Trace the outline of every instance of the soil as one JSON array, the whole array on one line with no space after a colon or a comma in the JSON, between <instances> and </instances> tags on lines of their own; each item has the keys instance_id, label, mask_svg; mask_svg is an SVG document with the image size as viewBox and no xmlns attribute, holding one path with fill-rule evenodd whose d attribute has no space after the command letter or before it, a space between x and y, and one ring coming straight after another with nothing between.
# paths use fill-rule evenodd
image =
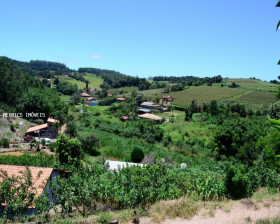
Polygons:
<instances>
[{"instance_id":1,"label":"soil","mask_svg":"<svg viewBox=\"0 0 280 224\"><path fill-rule=\"evenodd\" d=\"M231 207L230 211L225 211L221 209L210 210L208 209L201 209L199 213L190 219L183 219L179 218L173 219L167 219L160 223L165 224L242 224L255 223L257 219L272 218L278 216L280 213L280 202L272 202L265 204L256 202L250 207L242 202L238 202ZM154 223L151 218L143 217L141 220L141 224L150 224Z\"/></svg>"}]
</instances>

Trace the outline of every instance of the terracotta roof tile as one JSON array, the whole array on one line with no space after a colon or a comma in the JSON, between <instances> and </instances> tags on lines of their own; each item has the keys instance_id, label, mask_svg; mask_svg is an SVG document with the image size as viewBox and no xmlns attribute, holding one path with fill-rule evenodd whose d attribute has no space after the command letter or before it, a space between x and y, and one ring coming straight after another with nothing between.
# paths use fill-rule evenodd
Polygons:
<instances>
[{"instance_id":1,"label":"terracotta roof tile","mask_svg":"<svg viewBox=\"0 0 280 224\"><path fill-rule=\"evenodd\" d=\"M30 127L27 131L27 133L39 130L43 129L48 127L48 124L46 123L44 124L32 127Z\"/></svg>"},{"instance_id":2,"label":"terracotta roof tile","mask_svg":"<svg viewBox=\"0 0 280 224\"><path fill-rule=\"evenodd\" d=\"M36 189L36 193L35 197L37 197L41 194L42 194L47 183L47 182L51 176L52 171L53 173L53 168L37 167L29 167L32 175L33 183L33 187L37 188ZM0 164L0 169L7 172L7 174L9 177L16 176L22 176L22 173L20 172L24 172L26 169L26 167L24 166L4 165ZM1 182L1 178L0 180Z\"/></svg>"},{"instance_id":3,"label":"terracotta roof tile","mask_svg":"<svg viewBox=\"0 0 280 224\"><path fill-rule=\"evenodd\" d=\"M154 114L146 113L145 114L139 115L138 116L138 117L143 118L155 120L162 120L162 118Z\"/></svg>"}]
</instances>

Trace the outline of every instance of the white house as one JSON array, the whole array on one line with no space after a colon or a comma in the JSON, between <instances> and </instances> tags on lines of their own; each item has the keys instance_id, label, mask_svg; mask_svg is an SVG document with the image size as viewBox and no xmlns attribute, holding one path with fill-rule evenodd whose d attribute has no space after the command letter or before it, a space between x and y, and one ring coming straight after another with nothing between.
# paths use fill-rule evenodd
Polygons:
<instances>
[{"instance_id":1,"label":"white house","mask_svg":"<svg viewBox=\"0 0 280 224\"><path fill-rule=\"evenodd\" d=\"M105 165L106 170L117 170L117 171L124 168L134 166L139 166L144 167L145 165L146 164L131 163L118 161L106 160L104 165Z\"/></svg>"}]
</instances>

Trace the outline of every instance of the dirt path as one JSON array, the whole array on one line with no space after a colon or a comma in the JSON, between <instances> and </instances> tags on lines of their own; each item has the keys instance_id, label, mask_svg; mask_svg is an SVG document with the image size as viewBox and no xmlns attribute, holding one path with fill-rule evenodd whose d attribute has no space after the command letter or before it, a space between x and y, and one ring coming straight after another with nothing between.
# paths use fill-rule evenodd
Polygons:
<instances>
[{"instance_id":1,"label":"dirt path","mask_svg":"<svg viewBox=\"0 0 280 224\"><path fill-rule=\"evenodd\" d=\"M272 218L280 215L280 202L273 202L265 204L266 203L256 203L250 206L244 204L240 202L238 202L231 207L230 211L226 211L219 209L213 210L205 209L201 209L198 214L191 218L190 220L178 218L174 219L167 219L160 223L165 224L242 224L255 223L257 219ZM150 224L155 223L149 218L141 218L141 224Z\"/></svg>"}]
</instances>

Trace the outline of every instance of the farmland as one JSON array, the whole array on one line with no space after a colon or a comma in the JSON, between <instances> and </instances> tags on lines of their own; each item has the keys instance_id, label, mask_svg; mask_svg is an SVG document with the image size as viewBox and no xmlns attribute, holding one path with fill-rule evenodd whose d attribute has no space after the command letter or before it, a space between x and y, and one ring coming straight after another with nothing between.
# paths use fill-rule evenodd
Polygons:
<instances>
[{"instance_id":1,"label":"farmland","mask_svg":"<svg viewBox=\"0 0 280 224\"><path fill-rule=\"evenodd\" d=\"M216 87L202 86L198 86L200 87L193 87L189 89L181 91L168 93L170 94L169 95L176 99L175 100L174 104L184 106L190 104L193 100L197 101L198 104L207 103L211 102L213 100L217 100L217 101L236 96L246 92L242 89L226 88Z\"/></svg>"},{"instance_id":2,"label":"farmland","mask_svg":"<svg viewBox=\"0 0 280 224\"><path fill-rule=\"evenodd\" d=\"M93 89L100 89L100 84L104 83L103 82L103 79L92 74L87 74L83 76L83 77L90 82L89 85L90 88ZM86 85L86 83L81 81L70 78L71 77L60 76L60 78L61 80L74 85L75 83L78 87L78 89L84 89Z\"/></svg>"},{"instance_id":3,"label":"farmland","mask_svg":"<svg viewBox=\"0 0 280 224\"><path fill-rule=\"evenodd\" d=\"M251 105L256 104L267 106L272 103L276 102L277 100L274 94L270 92L258 91L251 91L235 99L237 101L243 103L247 105Z\"/></svg>"},{"instance_id":4,"label":"farmland","mask_svg":"<svg viewBox=\"0 0 280 224\"><path fill-rule=\"evenodd\" d=\"M239 88L254 90L272 91L276 91L279 85L262 81L251 79L224 79L224 81L228 84L235 83L241 87Z\"/></svg>"}]
</instances>

